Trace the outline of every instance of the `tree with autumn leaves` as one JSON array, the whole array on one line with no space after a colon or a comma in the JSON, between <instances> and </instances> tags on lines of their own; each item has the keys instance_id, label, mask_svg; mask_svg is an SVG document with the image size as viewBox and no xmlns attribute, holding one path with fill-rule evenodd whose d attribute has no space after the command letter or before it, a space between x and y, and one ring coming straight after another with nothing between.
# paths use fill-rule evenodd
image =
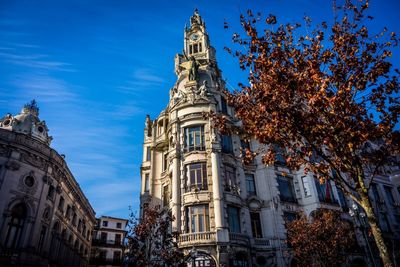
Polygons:
<instances>
[{"instance_id":1,"label":"tree with autumn leaves","mask_svg":"<svg viewBox=\"0 0 400 267\"><path fill-rule=\"evenodd\" d=\"M171 233L171 224L174 219L170 211L162 211L156 207L148 207L144 209L142 217L139 219L134 216L134 214L131 214L129 231L127 239L128 240L127 249L128 251L126 259L128 266L150 266L154 267L175 266L180 266L183 260L183 253L179 251L177 244L178 233Z\"/></svg>"},{"instance_id":2,"label":"tree with autumn leaves","mask_svg":"<svg viewBox=\"0 0 400 267\"><path fill-rule=\"evenodd\" d=\"M226 49L239 59L240 68L249 70L249 85L240 84L240 88L232 92L226 91L228 103L234 107L235 115L242 123L233 125L226 116L214 114L214 122L222 133L236 132L246 139L255 138L266 147L261 151L250 151L246 149L245 160L251 160L258 154L262 154L262 159L265 164L274 164L278 151L283 152L288 168L314 173L322 183L332 180L349 197L364 209L382 260L385 266L393 266L368 195L372 183L380 168L389 162L392 155L399 153L400 137L395 128L398 121L400 108L399 91L399 70L394 69L390 60L392 48L398 45L398 39L395 33L390 33L385 29L377 34L372 34L365 24L374 18L366 15L369 2L364 0L355 2L346 0L343 6L335 6L335 20L331 25L325 22L314 26L310 18L305 16L303 23L279 25L276 17L270 14L264 21L260 14L254 14L250 11L240 19L245 35L233 34L233 42L239 45L237 50Z\"/></svg>"},{"instance_id":3,"label":"tree with autumn leaves","mask_svg":"<svg viewBox=\"0 0 400 267\"><path fill-rule=\"evenodd\" d=\"M339 266L347 260L348 253L354 248L356 244L353 227L349 222L342 220L339 212L330 210L319 210L309 219L304 215L297 219L287 223L287 242L292 251L293 256L299 266Z\"/></svg>"}]
</instances>

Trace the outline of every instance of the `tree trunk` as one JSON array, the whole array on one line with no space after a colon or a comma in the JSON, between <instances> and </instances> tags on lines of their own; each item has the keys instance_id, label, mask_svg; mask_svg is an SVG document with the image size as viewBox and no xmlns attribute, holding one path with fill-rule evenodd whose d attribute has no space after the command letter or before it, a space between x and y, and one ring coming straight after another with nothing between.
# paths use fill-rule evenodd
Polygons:
<instances>
[{"instance_id":1,"label":"tree trunk","mask_svg":"<svg viewBox=\"0 0 400 267\"><path fill-rule=\"evenodd\" d=\"M361 190L360 191L361 203L360 203L364 210L365 210L367 218L368 218L368 222L371 228L372 234L374 237L375 242L379 250L380 256L385 267L393 267L392 261L391 261L388 250L382 236L382 233L378 225L378 222L376 217L373 211L371 203L369 198L367 194ZM368 242L367 240L364 241Z\"/></svg>"}]
</instances>

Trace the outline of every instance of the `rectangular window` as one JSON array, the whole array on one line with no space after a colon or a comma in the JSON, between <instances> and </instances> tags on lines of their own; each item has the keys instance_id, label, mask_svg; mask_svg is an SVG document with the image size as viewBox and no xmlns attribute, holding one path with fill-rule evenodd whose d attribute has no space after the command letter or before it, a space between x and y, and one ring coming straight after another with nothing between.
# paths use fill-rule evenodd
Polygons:
<instances>
[{"instance_id":1,"label":"rectangular window","mask_svg":"<svg viewBox=\"0 0 400 267\"><path fill-rule=\"evenodd\" d=\"M319 157L319 156L315 150L313 150L311 156L309 160L310 160L310 163L318 163L322 161L321 157ZM333 175L335 175L334 173Z\"/></svg>"},{"instance_id":2,"label":"rectangular window","mask_svg":"<svg viewBox=\"0 0 400 267\"><path fill-rule=\"evenodd\" d=\"M195 233L196 232L203 232L208 231L210 230L209 221L209 214L208 205L197 205L195 206L191 206L186 208L186 228L187 232Z\"/></svg>"},{"instance_id":3,"label":"rectangular window","mask_svg":"<svg viewBox=\"0 0 400 267\"><path fill-rule=\"evenodd\" d=\"M371 186L371 190L372 190L375 201L380 202L381 202L381 198L379 192L378 185L374 183L372 183Z\"/></svg>"},{"instance_id":4,"label":"rectangular window","mask_svg":"<svg viewBox=\"0 0 400 267\"><path fill-rule=\"evenodd\" d=\"M237 188L236 183L235 169L233 167L229 166L225 166L225 191L231 192L231 191L235 192Z\"/></svg>"},{"instance_id":5,"label":"rectangular window","mask_svg":"<svg viewBox=\"0 0 400 267\"><path fill-rule=\"evenodd\" d=\"M221 96L221 112L224 114L228 114L228 108L227 103L225 98Z\"/></svg>"},{"instance_id":6,"label":"rectangular window","mask_svg":"<svg viewBox=\"0 0 400 267\"><path fill-rule=\"evenodd\" d=\"M167 160L168 158L166 153L163 153L163 163L162 170L163 172L167 170L168 160Z\"/></svg>"},{"instance_id":7,"label":"rectangular window","mask_svg":"<svg viewBox=\"0 0 400 267\"><path fill-rule=\"evenodd\" d=\"M280 193L280 199L281 201L292 202L297 202L294 192L293 181L294 180L290 177L279 175L278 174L277 179L278 185Z\"/></svg>"},{"instance_id":8,"label":"rectangular window","mask_svg":"<svg viewBox=\"0 0 400 267\"><path fill-rule=\"evenodd\" d=\"M194 127L189 127L185 128L185 150L188 151L205 150L204 139L204 126L192 126Z\"/></svg>"},{"instance_id":9,"label":"rectangular window","mask_svg":"<svg viewBox=\"0 0 400 267\"><path fill-rule=\"evenodd\" d=\"M243 157L247 156L246 155L246 150L251 150L250 146L250 142L245 140L240 139L242 140L240 140L242 156Z\"/></svg>"},{"instance_id":10,"label":"rectangular window","mask_svg":"<svg viewBox=\"0 0 400 267\"><path fill-rule=\"evenodd\" d=\"M51 200L54 200L55 192L55 187L52 185L50 185L48 191L47 198Z\"/></svg>"},{"instance_id":11,"label":"rectangular window","mask_svg":"<svg viewBox=\"0 0 400 267\"><path fill-rule=\"evenodd\" d=\"M73 215L72 224L73 226L77 226L77 216L75 212Z\"/></svg>"},{"instance_id":12,"label":"rectangular window","mask_svg":"<svg viewBox=\"0 0 400 267\"><path fill-rule=\"evenodd\" d=\"M116 245L120 245L121 243L121 234L115 234L115 243Z\"/></svg>"},{"instance_id":13,"label":"rectangular window","mask_svg":"<svg viewBox=\"0 0 400 267\"><path fill-rule=\"evenodd\" d=\"M208 190L207 171L206 167L206 163L202 162L204 163L193 163L186 166L186 180L187 190Z\"/></svg>"},{"instance_id":14,"label":"rectangular window","mask_svg":"<svg viewBox=\"0 0 400 267\"><path fill-rule=\"evenodd\" d=\"M246 178L246 187L248 196L253 196L257 195L256 192L255 179L253 174L245 174Z\"/></svg>"},{"instance_id":15,"label":"rectangular window","mask_svg":"<svg viewBox=\"0 0 400 267\"><path fill-rule=\"evenodd\" d=\"M45 237L47 229L46 226L42 226L41 229L41 230L39 238L38 247L39 251L42 251L44 242L45 241Z\"/></svg>"},{"instance_id":16,"label":"rectangular window","mask_svg":"<svg viewBox=\"0 0 400 267\"><path fill-rule=\"evenodd\" d=\"M316 178L314 178L316 189L317 187L317 190L319 201L327 203L338 203L334 196L332 186L330 182L331 181L325 181L325 183L321 184L320 181Z\"/></svg>"},{"instance_id":17,"label":"rectangular window","mask_svg":"<svg viewBox=\"0 0 400 267\"><path fill-rule=\"evenodd\" d=\"M390 225L388 219L387 214L383 213L380 213L379 224L382 231L383 232L390 232Z\"/></svg>"},{"instance_id":18,"label":"rectangular window","mask_svg":"<svg viewBox=\"0 0 400 267\"><path fill-rule=\"evenodd\" d=\"M384 188L389 204L393 206L395 204L395 200L392 192L392 187L388 186L384 186Z\"/></svg>"},{"instance_id":19,"label":"rectangular window","mask_svg":"<svg viewBox=\"0 0 400 267\"><path fill-rule=\"evenodd\" d=\"M340 188L337 188L340 204L340 205L342 208L344 212L348 212L349 209L346 198L343 192Z\"/></svg>"},{"instance_id":20,"label":"rectangular window","mask_svg":"<svg viewBox=\"0 0 400 267\"><path fill-rule=\"evenodd\" d=\"M311 191L309 182L309 178L306 176L302 177L302 179L301 177L303 186L305 197L310 197L311 195Z\"/></svg>"},{"instance_id":21,"label":"rectangular window","mask_svg":"<svg viewBox=\"0 0 400 267\"><path fill-rule=\"evenodd\" d=\"M232 233L239 233L241 232L240 221L240 209L236 207L230 206L227 207L228 219L229 231Z\"/></svg>"},{"instance_id":22,"label":"rectangular window","mask_svg":"<svg viewBox=\"0 0 400 267\"><path fill-rule=\"evenodd\" d=\"M78 232L81 232L82 222L82 220L80 219L78 220L78 224L77 228Z\"/></svg>"},{"instance_id":23,"label":"rectangular window","mask_svg":"<svg viewBox=\"0 0 400 267\"><path fill-rule=\"evenodd\" d=\"M101 232L101 241L106 242L107 240L107 233L105 232ZM104 223L103 221L103 225L104 227Z\"/></svg>"},{"instance_id":24,"label":"rectangular window","mask_svg":"<svg viewBox=\"0 0 400 267\"><path fill-rule=\"evenodd\" d=\"M163 206L167 206L169 203L169 198L170 200L169 196L170 192L169 194L169 185L165 185L163 188Z\"/></svg>"},{"instance_id":25,"label":"rectangular window","mask_svg":"<svg viewBox=\"0 0 400 267\"><path fill-rule=\"evenodd\" d=\"M122 223L118 222L116 225L116 228L121 229L122 227Z\"/></svg>"},{"instance_id":26,"label":"rectangular window","mask_svg":"<svg viewBox=\"0 0 400 267\"><path fill-rule=\"evenodd\" d=\"M189 45L189 54L192 54L193 52L193 46L191 45Z\"/></svg>"},{"instance_id":27,"label":"rectangular window","mask_svg":"<svg viewBox=\"0 0 400 267\"><path fill-rule=\"evenodd\" d=\"M108 227L108 221L103 221L102 224L103 227Z\"/></svg>"},{"instance_id":28,"label":"rectangular window","mask_svg":"<svg viewBox=\"0 0 400 267\"><path fill-rule=\"evenodd\" d=\"M233 154L231 153L233 153L233 149L232 140L231 136L225 135L223 135L221 136L222 140L222 152L227 153Z\"/></svg>"},{"instance_id":29,"label":"rectangular window","mask_svg":"<svg viewBox=\"0 0 400 267\"><path fill-rule=\"evenodd\" d=\"M193 53L198 53L198 44L194 44L193 47Z\"/></svg>"},{"instance_id":30,"label":"rectangular window","mask_svg":"<svg viewBox=\"0 0 400 267\"><path fill-rule=\"evenodd\" d=\"M72 210L70 205L67 206L66 215L66 217L69 221L71 218L71 212Z\"/></svg>"},{"instance_id":31,"label":"rectangular window","mask_svg":"<svg viewBox=\"0 0 400 267\"><path fill-rule=\"evenodd\" d=\"M150 180L149 175L147 172L145 175L145 183L144 192L149 192L150 186Z\"/></svg>"},{"instance_id":32,"label":"rectangular window","mask_svg":"<svg viewBox=\"0 0 400 267\"><path fill-rule=\"evenodd\" d=\"M59 201L58 205L58 209L59 211L63 211L64 207L64 203L65 201L63 197L61 195Z\"/></svg>"},{"instance_id":33,"label":"rectangular window","mask_svg":"<svg viewBox=\"0 0 400 267\"><path fill-rule=\"evenodd\" d=\"M151 147L146 147L146 161L150 161L151 159Z\"/></svg>"},{"instance_id":34,"label":"rectangular window","mask_svg":"<svg viewBox=\"0 0 400 267\"><path fill-rule=\"evenodd\" d=\"M275 164L278 165L282 166L286 166L286 163L285 150L277 145L274 145L275 159Z\"/></svg>"},{"instance_id":35,"label":"rectangular window","mask_svg":"<svg viewBox=\"0 0 400 267\"><path fill-rule=\"evenodd\" d=\"M199 45L199 52L202 52L202 43L197 44Z\"/></svg>"},{"instance_id":36,"label":"rectangular window","mask_svg":"<svg viewBox=\"0 0 400 267\"><path fill-rule=\"evenodd\" d=\"M251 226L252 230L252 234L254 238L261 238L263 237L262 233L262 229L261 224L260 214L256 212L250 212Z\"/></svg>"}]
</instances>

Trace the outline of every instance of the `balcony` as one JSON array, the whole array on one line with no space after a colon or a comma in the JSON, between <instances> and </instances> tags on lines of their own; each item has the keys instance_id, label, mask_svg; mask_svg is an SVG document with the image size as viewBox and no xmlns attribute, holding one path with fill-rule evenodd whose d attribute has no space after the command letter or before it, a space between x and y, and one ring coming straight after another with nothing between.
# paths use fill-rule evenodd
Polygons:
<instances>
[{"instance_id":1,"label":"balcony","mask_svg":"<svg viewBox=\"0 0 400 267\"><path fill-rule=\"evenodd\" d=\"M244 245L248 245L249 243L249 238L247 234L235 233L229 233L229 239L231 243Z\"/></svg>"},{"instance_id":2,"label":"balcony","mask_svg":"<svg viewBox=\"0 0 400 267\"><path fill-rule=\"evenodd\" d=\"M202 244L206 244L215 243L216 241L216 236L215 232L201 232L197 233L193 233L181 234L179 237L179 246L183 247L186 246L190 246Z\"/></svg>"},{"instance_id":3,"label":"balcony","mask_svg":"<svg viewBox=\"0 0 400 267\"><path fill-rule=\"evenodd\" d=\"M120 248L123 247L123 244L121 240L115 240L97 239L93 239L92 241L92 245L95 246L112 247L116 247Z\"/></svg>"},{"instance_id":4,"label":"balcony","mask_svg":"<svg viewBox=\"0 0 400 267\"><path fill-rule=\"evenodd\" d=\"M114 266L122 266L123 262L124 261L120 258L111 259L105 258L95 257L91 257L88 264L97 266L101 265Z\"/></svg>"},{"instance_id":5,"label":"balcony","mask_svg":"<svg viewBox=\"0 0 400 267\"><path fill-rule=\"evenodd\" d=\"M260 238L254 238L254 247L263 248L267 248L271 247L271 241L270 239Z\"/></svg>"}]
</instances>

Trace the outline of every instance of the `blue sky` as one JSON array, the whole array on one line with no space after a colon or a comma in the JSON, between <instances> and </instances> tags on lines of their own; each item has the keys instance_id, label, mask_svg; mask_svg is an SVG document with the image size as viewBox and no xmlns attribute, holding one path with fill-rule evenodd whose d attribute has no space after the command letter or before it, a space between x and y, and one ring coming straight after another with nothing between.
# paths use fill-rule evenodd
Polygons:
<instances>
[{"instance_id":1,"label":"blue sky","mask_svg":"<svg viewBox=\"0 0 400 267\"><path fill-rule=\"evenodd\" d=\"M139 177L142 152L143 131L145 115L149 113L153 119L167 104L170 89L175 81L173 56L183 48L183 29L194 9L198 8L201 15L205 20L212 44L217 50L218 63L229 86L234 88L239 81L245 82L245 73L239 70L236 60L223 51L223 47L231 45L231 32L239 28L239 14L250 8L266 14L273 13L278 16L278 22L297 22L306 14L317 20L332 20L331 0L262 0L186 1L70 0L60 1L46 0L36 1L0 0L0 116L7 113L18 114L23 105L33 99L37 99L40 109L40 118L46 121L53 139L52 146L61 154L65 154L67 163L98 215L128 217L128 205L138 210L140 185ZM400 5L396 0L371 0L371 13L376 19L373 27L380 30L385 24L389 29L400 33L398 12ZM400 52L396 49L393 58L398 68ZM222 29L225 20L232 27L229 31Z\"/></svg>"}]
</instances>

